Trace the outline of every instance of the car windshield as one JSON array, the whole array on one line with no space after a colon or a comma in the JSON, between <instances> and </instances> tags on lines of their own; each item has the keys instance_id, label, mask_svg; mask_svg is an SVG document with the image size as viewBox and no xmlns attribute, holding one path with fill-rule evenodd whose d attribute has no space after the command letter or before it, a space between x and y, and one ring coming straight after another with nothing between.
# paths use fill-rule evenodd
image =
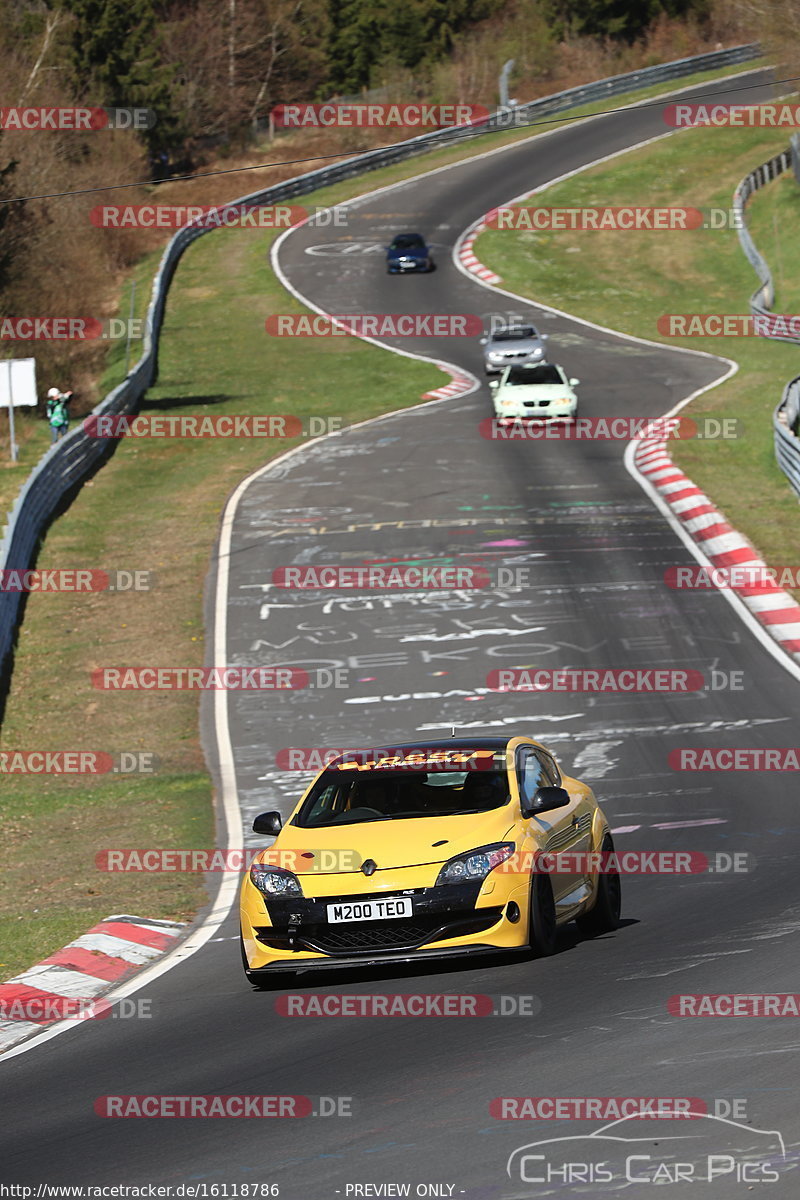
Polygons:
<instances>
[{"instance_id":1,"label":"car windshield","mask_svg":"<svg viewBox=\"0 0 800 1200\"><path fill-rule=\"evenodd\" d=\"M505 385L538 385L563 384L562 378L556 366L547 364L541 364L532 366L517 366L509 368L505 381Z\"/></svg>"},{"instance_id":2,"label":"car windshield","mask_svg":"<svg viewBox=\"0 0 800 1200\"><path fill-rule=\"evenodd\" d=\"M481 813L504 806L510 800L507 773L504 769L485 771L372 771L365 773L331 770L325 772L319 779L292 823L303 828L315 828L372 821L412 819Z\"/></svg>"},{"instance_id":3,"label":"car windshield","mask_svg":"<svg viewBox=\"0 0 800 1200\"><path fill-rule=\"evenodd\" d=\"M425 244L423 239L420 235L414 234L398 235L392 242L390 248L397 250L424 249Z\"/></svg>"},{"instance_id":4,"label":"car windshield","mask_svg":"<svg viewBox=\"0 0 800 1200\"><path fill-rule=\"evenodd\" d=\"M537 338L539 333L531 326L497 330L492 336L492 341L499 342Z\"/></svg>"}]
</instances>

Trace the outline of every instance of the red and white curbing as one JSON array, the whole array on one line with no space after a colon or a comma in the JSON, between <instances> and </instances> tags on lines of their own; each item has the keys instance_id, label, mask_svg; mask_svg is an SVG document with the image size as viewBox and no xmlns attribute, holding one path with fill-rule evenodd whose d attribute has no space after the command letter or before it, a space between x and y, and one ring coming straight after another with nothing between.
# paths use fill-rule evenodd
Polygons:
<instances>
[{"instance_id":1,"label":"red and white curbing","mask_svg":"<svg viewBox=\"0 0 800 1200\"><path fill-rule=\"evenodd\" d=\"M181 923L141 918L124 914L110 916L68 945L11 980L0 984L0 1053L60 1019L51 1015L69 1007L58 1003L70 999L87 1007L124 978L134 973L173 947L186 926ZM5 1017L16 1012L23 1014L42 1013L42 1019Z\"/></svg>"},{"instance_id":2,"label":"red and white curbing","mask_svg":"<svg viewBox=\"0 0 800 1200\"><path fill-rule=\"evenodd\" d=\"M471 391L476 385L476 380L470 375L459 372L441 363L436 363L437 366L451 377L451 382L438 388L423 394L421 398L426 400L431 399L444 399Z\"/></svg>"},{"instance_id":3,"label":"red and white curbing","mask_svg":"<svg viewBox=\"0 0 800 1200\"><path fill-rule=\"evenodd\" d=\"M644 439L637 444L633 460L637 469L668 505L673 514L714 567L748 566L757 569L767 567L753 547L742 535L732 528L710 500L671 460L664 441ZM765 630L796 662L800 662L800 605L778 585L758 584L730 588Z\"/></svg>"},{"instance_id":4,"label":"red and white curbing","mask_svg":"<svg viewBox=\"0 0 800 1200\"><path fill-rule=\"evenodd\" d=\"M485 223L481 222L470 231L461 244L458 250L459 260L468 271L487 283L494 284L499 284L503 279L483 265L475 254L473 248L475 240L486 228Z\"/></svg>"}]
</instances>

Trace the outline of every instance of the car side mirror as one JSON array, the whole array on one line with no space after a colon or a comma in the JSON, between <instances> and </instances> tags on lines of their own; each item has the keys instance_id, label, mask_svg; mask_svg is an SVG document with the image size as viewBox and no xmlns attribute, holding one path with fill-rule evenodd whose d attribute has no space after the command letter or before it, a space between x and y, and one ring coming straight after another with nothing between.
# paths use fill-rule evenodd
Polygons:
<instances>
[{"instance_id":1,"label":"car side mirror","mask_svg":"<svg viewBox=\"0 0 800 1200\"><path fill-rule=\"evenodd\" d=\"M545 333L539 334L541 342L542 341L546 341L549 339L549 335Z\"/></svg>"},{"instance_id":2,"label":"car side mirror","mask_svg":"<svg viewBox=\"0 0 800 1200\"><path fill-rule=\"evenodd\" d=\"M489 389L493 390L497 389L500 385L500 381L495 379L489 381Z\"/></svg>"},{"instance_id":3,"label":"car side mirror","mask_svg":"<svg viewBox=\"0 0 800 1200\"><path fill-rule=\"evenodd\" d=\"M280 813L276 811L271 811L260 814L256 816L253 822L252 828L255 833L267 835L277 835L280 831L282 827L282 818Z\"/></svg>"},{"instance_id":4,"label":"car side mirror","mask_svg":"<svg viewBox=\"0 0 800 1200\"><path fill-rule=\"evenodd\" d=\"M488 338L484 336L479 339L479 344L484 345L488 342Z\"/></svg>"},{"instance_id":5,"label":"car side mirror","mask_svg":"<svg viewBox=\"0 0 800 1200\"><path fill-rule=\"evenodd\" d=\"M577 378L572 377L574 378L570 378L569 382L570 386L574 387L579 385L581 381Z\"/></svg>"},{"instance_id":6,"label":"car side mirror","mask_svg":"<svg viewBox=\"0 0 800 1200\"><path fill-rule=\"evenodd\" d=\"M531 801L523 805L523 816L528 817L536 816L542 813L566 806L570 803L570 795L564 787L545 786L537 789Z\"/></svg>"}]
</instances>

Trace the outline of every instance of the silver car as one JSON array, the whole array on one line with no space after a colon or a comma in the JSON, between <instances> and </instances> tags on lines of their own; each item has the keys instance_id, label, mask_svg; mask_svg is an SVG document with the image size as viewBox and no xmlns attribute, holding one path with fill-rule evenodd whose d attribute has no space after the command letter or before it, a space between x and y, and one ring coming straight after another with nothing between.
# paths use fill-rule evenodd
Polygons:
<instances>
[{"instance_id":1,"label":"silver car","mask_svg":"<svg viewBox=\"0 0 800 1200\"><path fill-rule=\"evenodd\" d=\"M487 375L499 374L508 366L529 363L537 363L546 361L546 352L545 343L548 335L539 333L533 325L527 324L500 326L490 334L480 339L484 355L485 368Z\"/></svg>"}]
</instances>

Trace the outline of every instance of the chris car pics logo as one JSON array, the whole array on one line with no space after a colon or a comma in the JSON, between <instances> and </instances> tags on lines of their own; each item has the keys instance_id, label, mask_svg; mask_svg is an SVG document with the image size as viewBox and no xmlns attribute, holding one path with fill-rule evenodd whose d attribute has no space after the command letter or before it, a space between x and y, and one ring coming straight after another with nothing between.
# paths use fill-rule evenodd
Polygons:
<instances>
[{"instance_id":1,"label":"chris car pics logo","mask_svg":"<svg viewBox=\"0 0 800 1200\"><path fill-rule=\"evenodd\" d=\"M779 1131L758 1129L738 1121L699 1112L687 1124L688 1128L677 1128L675 1120L649 1121L646 1134L628 1123L639 1120L635 1113L615 1120L588 1134L539 1139L515 1149L507 1159L506 1174L516 1182L557 1187L559 1195L586 1195L586 1185L593 1185L592 1195L618 1195L637 1185L653 1185L666 1188L682 1185L680 1195L685 1194L684 1185L721 1184L729 1188L735 1184L745 1190L758 1184L777 1183L782 1177L786 1159L785 1143ZM732 1191L721 1192L718 1188L714 1194L734 1195ZM706 1195L705 1189L697 1188L697 1195Z\"/></svg>"}]
</instances>

